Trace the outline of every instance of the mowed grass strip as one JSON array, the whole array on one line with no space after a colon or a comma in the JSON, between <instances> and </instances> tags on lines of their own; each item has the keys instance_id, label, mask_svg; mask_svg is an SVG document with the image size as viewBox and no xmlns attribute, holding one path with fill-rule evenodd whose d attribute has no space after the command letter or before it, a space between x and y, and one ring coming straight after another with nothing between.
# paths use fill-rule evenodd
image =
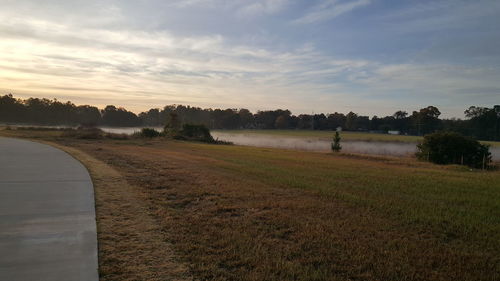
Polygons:
<instances>
[{"instance_id":1,"label":"mowed grass strip","mask_svg":"<svg viewBox=\"0 0 500 281\"><path fill-rule=\"evenodd\" d=\"M167 240L164 234L151 210L143 190L129 185L123 176L110 166L81 151L71 147L56 144L52 142L45 142L69 153L87 167L92 178L95 192L98 247L99 275L101 281L165 280L180 281L193 280L186 265L179 261L172 246Z\"/></svg>"},{"instance_id":2,"label":"mowed grass strip","mask_svg":"<svg viewBox=\"0 0 500 281\"><path fill-rule=\"evenodd\" d=\"M233 146L221 146L179 142L143 141L78 141L69 144L91 154L119 171L131 185L136 186L146 196L150 210L172 246L189 266L195 278L204 280L498 280L500 273L500 173L472 171L456 166L437 166L408 159L350 156Z\"/></svg>"}]
</instances>

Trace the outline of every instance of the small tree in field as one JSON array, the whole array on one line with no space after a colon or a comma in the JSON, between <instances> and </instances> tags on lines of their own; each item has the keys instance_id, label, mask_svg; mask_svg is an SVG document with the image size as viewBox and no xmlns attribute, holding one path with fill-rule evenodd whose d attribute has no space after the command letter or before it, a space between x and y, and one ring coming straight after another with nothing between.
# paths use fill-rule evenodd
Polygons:
<instances>
[{"instance_id":1,"label":"small tree in field","mask_svg":"<svg viewBox=\"0 0 500 281\"><path fill-rule=\"evenodd\" d=\"M342 148L340 144L340 139L341 141L340 135L338 131L336 131L334 136L333 141L331 145L331 148L333 152L340 152L340 151Z\"/></svg>"}]
</instances>

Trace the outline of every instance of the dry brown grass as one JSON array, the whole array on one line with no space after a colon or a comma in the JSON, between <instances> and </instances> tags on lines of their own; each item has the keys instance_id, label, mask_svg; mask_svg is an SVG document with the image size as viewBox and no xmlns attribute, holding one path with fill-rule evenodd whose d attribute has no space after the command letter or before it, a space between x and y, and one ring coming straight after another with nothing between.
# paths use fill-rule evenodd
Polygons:
<instances>
[{"instance_id":1,"label":"dry brown grass","mask_svg":"<svg viewBox=\"0 0 500 281\"><path fill-rule=\"evenodd\" d=\"M99 252L99 264L100 280L192 280L186 266L178 261L171 244L167 241L163 231L148 204L147 197L140 188L129 185L122 175L108 165L79 150L65 146L55 145L72 155L83 163L89 170L94 184L96 203L96 212Z\"/></svg>"},{"instance_id":2,"label":"dry brown grass","mask_svg":"<svg viewBox=\"0 0 500 281\"><path fill-rule=\"evenodd\" d=\"M81 140L54 138L58 143L71 148L71 152L89 167L96 185L97 213L99 223L100 263L103 280L173 280L177 279L218 280L500 280L499 208L500 172L469 172L455 166L442 167L407 159L324 154L243 147L231 147L189 143L135 140Z\"/></svg>"},{"instance_id":3,"label":"dry brown grass","mask_svg":"<svg viewBox=\"0 0 500 281\"><path fill-rule=\"evenodd\" d=\"M125 231L135 225L138 240L142 232L164 234L197 280L496 280L499 271L498 259L491 253L463 245L463 241L441 237L430 228L402 223L367 206L355 206L343 200L314 191L283 187L270 181L228 169L231 164L211 154L215 152L203 146L180 143L124 143L105 141L70 143L74 147L93 155L119 171L133 188L123 188L118 183L116 191L125 194L140 194L142 208L133 212L149 214L157 224L155 228L149 228L152 224L138 225L129 222L130 202L137 199L128 195L110 194L109 200L98 202L98 208L108 205L118 204L100 225L118 220ZM118 260L123 251L130 252L138 251L124 246L110 245L108 255ZM155 245L143 251L145 259L159 249L158 256L164 249ZM353 164L369 165L371 160L353 159ZM394 167L394 163L376 163L385 167ZM154 280L141 275L141 280ZM103 269L104 276L109 273Z\"/></svg>"}]
</instances>

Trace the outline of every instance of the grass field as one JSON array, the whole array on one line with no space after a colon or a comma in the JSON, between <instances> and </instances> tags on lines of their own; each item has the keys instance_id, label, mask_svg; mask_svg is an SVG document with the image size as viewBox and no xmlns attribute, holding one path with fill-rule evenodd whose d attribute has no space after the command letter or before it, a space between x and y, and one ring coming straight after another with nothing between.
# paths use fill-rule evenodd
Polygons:
<instances>
[{"instance_id":1,"label":"grass field","mask_svg":"<svg viewBox=\"0 0 500 281\"><path fill-rule=\"evenodd\" d=\"M177 270L182 278L189 276L196 280L500 280L500 171L473 171L457 166L439 166L406 158L373 157L292 151L286 150L167 141L123 140L81 140L61 138L54 134L0 131L3 135L33 137L54 142L75 150L73 154L95 172L113 170L111 178L106 180L106 172L97 175L99 182L95 187L108 192L96 192L100 245L107 245L104 253L100 247L101 269L105 280L134 280L132 276L148 275L150 280L164 280L166 268ZM97 162L88 162L86 154ZM158 248L165 250L164 258Z\"/></svg>"},{"instance_id":2,"label":"grass field","mask_svg":"<svg viewBox=\"0 0 500 281\"><path fill-rule=\"evenodd\" d=\"M323 131L301 130L217 130L213 132L236 134L263 135L269 136L296 137L319 138L326 139L332 139L334 132L332 131ZM341 136L344 141L372 141L395 142L418 142L422 140L422 137L418 136L394 135L376 133L358 132L354 132L342 131ZM482 141L482 142L490 145L493 147L500 147L500 142Z\"/></svg>"}]
</instances>

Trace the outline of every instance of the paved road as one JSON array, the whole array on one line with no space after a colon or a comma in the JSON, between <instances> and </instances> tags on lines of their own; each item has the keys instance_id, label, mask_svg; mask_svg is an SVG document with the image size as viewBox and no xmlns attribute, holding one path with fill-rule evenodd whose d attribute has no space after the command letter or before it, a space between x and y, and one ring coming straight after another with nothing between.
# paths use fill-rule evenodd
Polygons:
<instances>
[{"instance_id":1,"label":"paved road","mask_svg":"<svg viewBox=\"0 0 500 281\"><path fill-rule=\"evenodd\" d=\"M20 280L33 281L72 280L98 281L97 245L93 186L88 173L84 166L66 153L47 145L21 140L0 137L0 280L16 281Z\"/></svg>"}]
</instances>

